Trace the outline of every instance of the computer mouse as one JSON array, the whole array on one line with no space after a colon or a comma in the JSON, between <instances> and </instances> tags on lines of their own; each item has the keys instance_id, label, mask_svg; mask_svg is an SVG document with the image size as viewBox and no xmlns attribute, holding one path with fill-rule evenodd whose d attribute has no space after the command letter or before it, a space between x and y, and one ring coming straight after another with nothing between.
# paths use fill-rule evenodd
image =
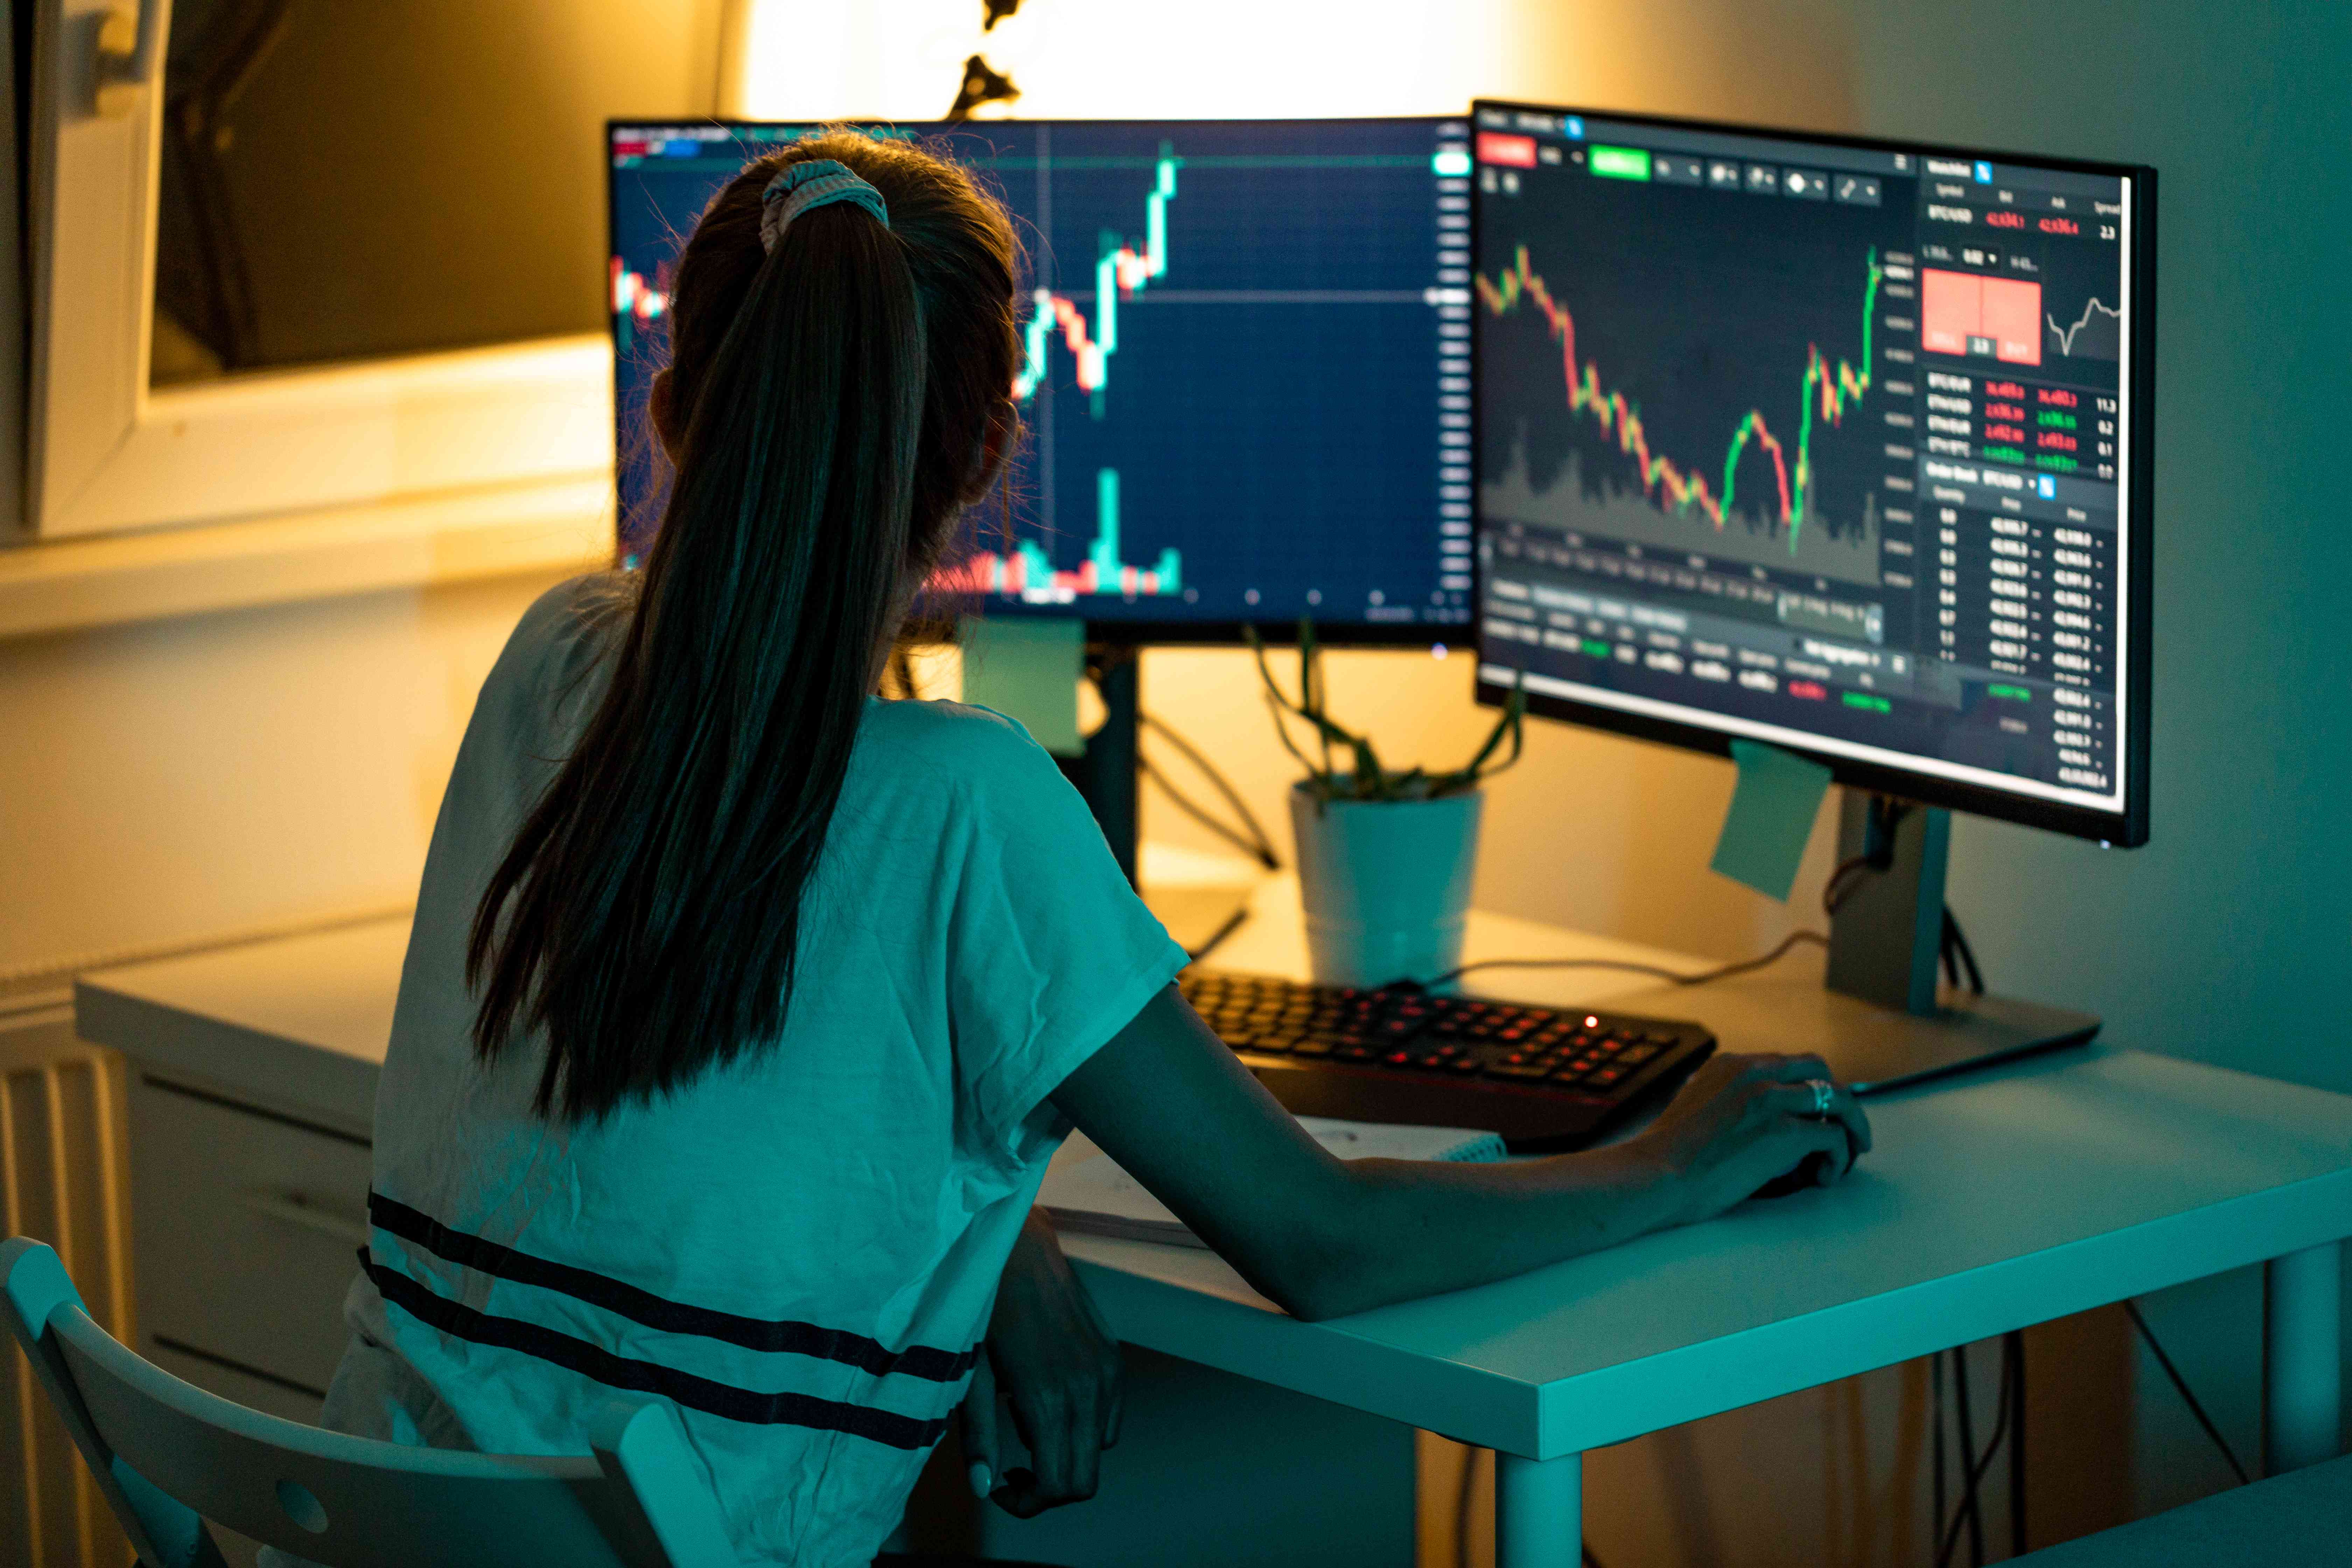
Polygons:
<instances>
[{"instance_id":1,"label":"computer mouse","mask_svg":"<svg viewBox=\"0 0 2352 1568\"><path fill-rule=\"evenodd\" d=\"M1818 1187L1820 1175L1832 1157L1826 1152L1817 1152L1808 1155L1797 1167L1766 1183L1751 1194L1752 1199L1775 1199Z\"/></svg>"},{"instance_id":2,"label":"computer mouse","mask_svg":"<svg viewBox=\"0 0 2352 1568\"><path fill-rule=\"evenodd\" d=\"M1795 1168L1766 1183L1751 1194L1751 1199L1776 1199L1817 1187L1822 1173L1832 1157L1827 1152L1816 1152L1808 1155ZM1860 1157L1850 1131L1848 1134L1848 1168Z\"/></svg>"}]
</instances>

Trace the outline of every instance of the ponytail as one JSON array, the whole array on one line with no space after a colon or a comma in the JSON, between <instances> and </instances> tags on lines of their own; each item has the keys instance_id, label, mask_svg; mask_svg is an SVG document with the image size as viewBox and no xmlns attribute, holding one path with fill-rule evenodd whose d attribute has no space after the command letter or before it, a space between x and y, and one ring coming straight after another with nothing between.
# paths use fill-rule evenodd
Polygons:
<instances>
[{"instance_id":1,"label":"ponytail","mask_svg":"<svg viewBox=\"0 0 2352 1568\"><path fill-rule=\"evenodd\" d=\"M480 999L474 1044L486 1061L533 1029L548 1043L534 1104L541 1113L584 1120L664 1091L783 1033L808 888L908 587L934 563L954 510L967 500L981 436L1003 402L1013 356L1011 231L958 171L919 153L834 132L751 167L714 202L680 259L672 319L671 406L683 420L677 476L600 704L490 880L470 931L467 974ZM762 247L760 195L778 168L828 156L851 164L887 197L891 225L851 200L801 210Z\"/></svg>"}]
</instances>

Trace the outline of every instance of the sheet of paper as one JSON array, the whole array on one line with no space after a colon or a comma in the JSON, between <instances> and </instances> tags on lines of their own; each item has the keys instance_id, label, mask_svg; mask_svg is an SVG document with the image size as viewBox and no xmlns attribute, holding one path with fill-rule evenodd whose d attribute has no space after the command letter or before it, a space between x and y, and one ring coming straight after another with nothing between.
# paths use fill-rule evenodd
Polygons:
<instances>
[{"instance_id":1,"label":"sheet of paper","mask_svg":"<svg viewBox=\"0 0 2352 1568\"><path fill-rule=\"evenodd\" d=\"M1788 898L1832 775L1828 768L1767 743L1738 738L1729 744L1739 775L1710 868L1781 901Z\"/></svg>"},{"instance_id":2,"label":"sheet of paper","mask_svg":"<svg viewBox=\"0 0 2352 1568\"><path fill-rule=\"evenodd\" d=\"M1036 1201L1057 1215L1101 1215L1124 1223L1120 1233L1151 1238L1190 1236L1181 1220L1122 1167L1079 1135L1074 1135L1052 1164ZM1500 1159L1505 1152L1501 1140L1493 1133L1464 1129L1377 1124L1301 1116L1299 1124L1333 1153L1343 1159L1380 1158L1477 1162Z\"/></svg>"},{"instance_id":3,"label":"sheet of paper","mask_svg":"<svg viewBox=\"0 0 2352 1568\"><path fill-rule=\"evenodd\" d=\"M1076 756L1084 750L1078 729L1077 688L1083 667L1085 625L1075 618L992 618L966 616L959 621L959 638L963 657L963 701L990 709L1019 721L1040 744L1056 755Z\"/></svg>"}]
</instances>

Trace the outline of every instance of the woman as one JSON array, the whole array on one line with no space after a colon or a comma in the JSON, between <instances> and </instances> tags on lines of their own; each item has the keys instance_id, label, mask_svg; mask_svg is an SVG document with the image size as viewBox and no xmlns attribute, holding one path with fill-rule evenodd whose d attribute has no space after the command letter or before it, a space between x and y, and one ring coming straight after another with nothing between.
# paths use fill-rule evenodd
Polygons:
<instances>
[{"instance_id":1,"label":"woman","mask_svg":"<svg viewBox=\"0 0 2352 1568\"><path fill-rule=\"evenodd\" d=\"M564 584L528 613L483 689L436 826L377 1107L373 1242L346 1309L355 1334L329 1400L329 1425L400 1440L511 1452L579 1452L596 1409L613 1397L666 1399L677 1412L746 1563L864 1564L895 1524L923 1459L966 1394L976 1483L1019 1513L1087 1496L1118 1421L1116 1352L1031 1205L1046 1158L1076 1123L1286 1310L1318 1318L1496 1279L1722 1210L1812 1156L1833 1182L1869 1134L1843 1090L1817 1116L1815 1059L1717 1058L1643 1136L1608 1150L1499 1166L1336 1161L1306 1136L1189 1009L1171 983L1187 960L1136 898L1055 763L1015 725L984 710L876 696L887 652L962 510L989 491L1015 438L1016 247L1004 215L954 166L909 145L836 132L753 163L714 200L680 257L671 311L672 356L649 408L677 477L644 572ZM999 1476L992 1383L1008 1400L1034 1469Z\"/></svg>"}]
</instances>

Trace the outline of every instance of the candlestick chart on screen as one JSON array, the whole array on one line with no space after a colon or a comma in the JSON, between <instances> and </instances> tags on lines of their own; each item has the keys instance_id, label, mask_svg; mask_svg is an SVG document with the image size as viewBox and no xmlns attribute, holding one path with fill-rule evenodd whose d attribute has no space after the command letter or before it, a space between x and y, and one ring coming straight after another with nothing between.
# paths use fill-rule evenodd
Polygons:
<instances>
[{"instance_id":1,"label":"candlestick chart on screen","mask_svg":"<svg viewBox=\"0 0 2352 1568\"><path fill-rule=\"evenodd\" d=\"M1882 248L1857 222L1798 228L1762 203L1728 211L1723 231L1693 240L1643 232L1641 210L1608 211L1618 192L1595 190L1592 226L1526 236L1489 236L1473 287L1487 369L1488 435L1480 474L1488 514L1613 542L1867 584L1877 582L1878 483L1888 429L1871 395L1885 373L1874 357L1886 273ZM1727 252L1748 265L1725 268Z\"/></svg>"},{"instance_id":2,"label":"candlestick chart on screen","mask_svg":"<svg viewBox=\"0 0 2352 1568\"><path fill-rule=\"evenodd\" d=\"M1168 272L1167 209L1175 197L1181 161L1169 142L1162 142L1144 201L1141 245L1124 239L1115 228L1100 231L1091 294L1093 320L1077 299L1042 286L1033 289L1024 340L1024 354L1012 389L1017 404L1032 409L1052 374L1051 350L1057 339L1071 363L1071 381L1087 396L1089 417L1106 418L1111 359L1118 350L1118 307ZM1097 502L1093 534L1082 560L1072 570L1056 570L1048 549L1034 536L1004 541L1002 551L982 550L939 574L935 585L943 589L1066 602L1080 596L1181 596L1183 590L1181 551L1163 546L1150 569L1129 564L1121 557L1119 469L1105 467L1097 469Z\"/></svg>"}]
</instances>

